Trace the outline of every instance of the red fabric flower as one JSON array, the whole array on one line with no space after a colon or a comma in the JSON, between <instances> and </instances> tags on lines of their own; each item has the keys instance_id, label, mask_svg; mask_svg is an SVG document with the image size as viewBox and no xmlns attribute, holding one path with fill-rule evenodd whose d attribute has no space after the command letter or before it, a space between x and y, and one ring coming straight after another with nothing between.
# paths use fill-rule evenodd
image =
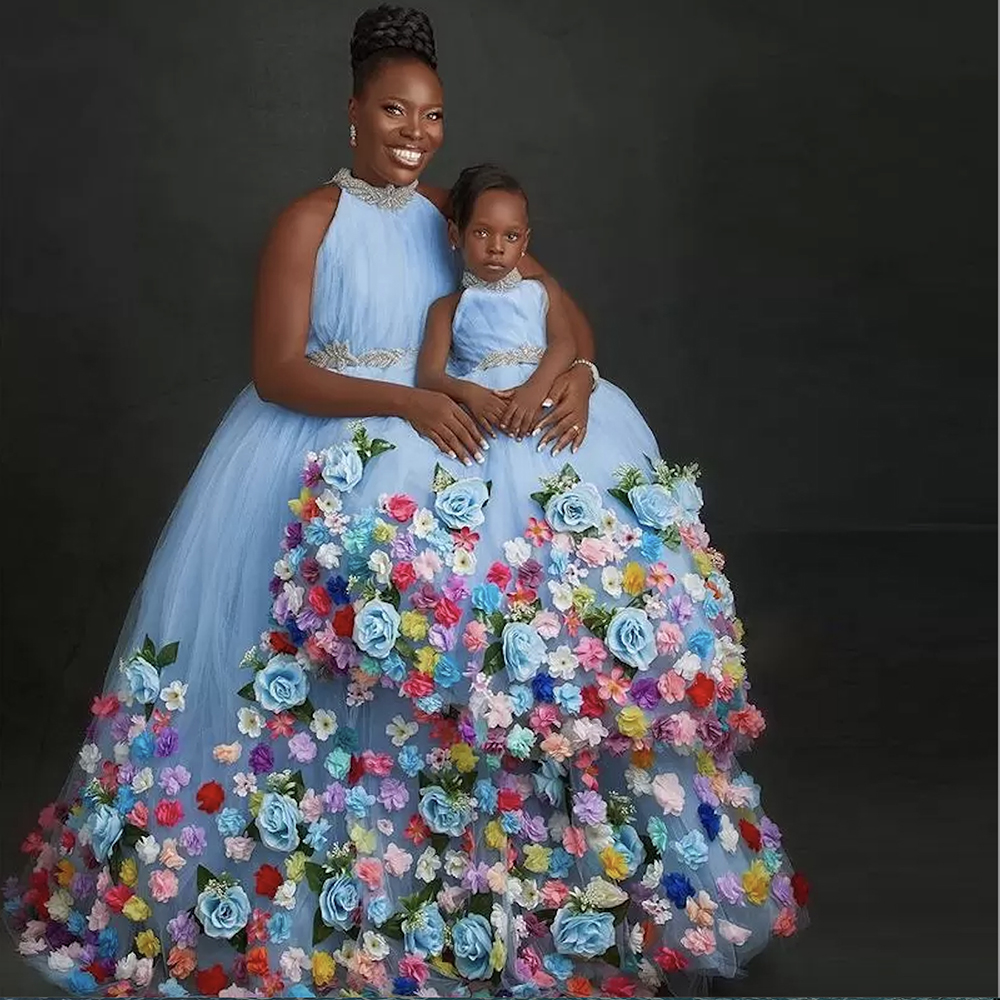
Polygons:
<instances>
[{"instance_id":1,"label":"red fabric flower","mask_svg":"<svg viewBox=\"0 0 1000 1000\"><path fill-rule=\"evenodd\" d=\"M428 696L434 692L435 686L434 679L418 671L412 671L401 685L401 690L404 695L413 699L417 699Z\"/></svg>"},{"instance_id":2,"label":"red fabric flower","mask_svg":"<svg viewBox=\"0 0 1000 1000\"><path fill-rule=\"evenodd\" d=\"M753 824L742 818L738 824L742 837L749 847L755 852L761 850L761 835L759 829Z\"/></svg>"},{"instance_id":3,"label":"red fabric flower","mask_svg":"<svg viewBox=\"0 0 1000 1000\"><path fill-rule=\"evenodd\" d=\"M654 957L654 960L665 972L680 971L686 968L688 964L687 959L679 952L667 947L661 947Z\"/></svg>"},{"instance_id":4,"label":"red fabric flower","mask_svg":"<svg viewBox=\"0 0 1000 1000\"><path fill-rule=\"evenodd\" d=\"M311 608L318 614L323 617L329 614L332 607L332 600L328 592L325 587L316 585L309 590L308 597L308 602Z\"/></svg>"},{"instance_id":5,"label":"red fabric flower","mask_svg":"<svg viewBox=\"0 0 1000 1000\"><path fill-rule=\"evenodd\" d=\"M409 520L417 510L417 504L414 499L404 494L394 494L388 498L386 505L386 509L390 516L398 522L403 523Z\"/></svg>"},{"instance_id":6,"label":"red fabric flower","mask_svg":"<svg viewBox=\"0 0 1000 1000\"><path fill-rule=\"evenodd\" d=\"M404 832L404 837L417 846L424 842L430 835L430 830L427 824L418 814L413 814Z\"/></svg>"},{"instance_id":7,"label":"red fabric flower","mask_svg":"<svg viewBox=\"0 0 1000 1000\"><path fill-rule=\"evenodd\" d=\"M456 547L464 549L468 551L473 551L480 539L480 535L467 527L463 527L457 531L452 530L452 536L454 540Z\"/></svg>"},{"instance_id":8,"label":"red fabric flower","mask_svg":"<svg viewBox=\"0 0 1000 1000\"><path fill-rule=\"evenodd\" d=\"M216 996L228 985L228 977L219 963L206 970L199 970L196 975L196 984L198 993L207 996Z\"/></svg>"},{"instance_id":9,"label":"red fabric flower","mask_svg":"<svg viewBox=\"0 0 1000 1000\"><path fill-rule=\"evenodd\" d=\"M112 887L106 891L104 898L109 908L116 912L121 912L124 906L134 894L133 890L129 886L122 884L112 886Z\"/></svg>"},{"instance_id":10,"label":"red fabric flower","mask_svg":"<svg viewBox=\"0 0 1000 1000\"><path fill-rule=\"evenodd\" d=\"M348 604L338 609L333 616L333 625L335 633L340 636L346 637L350 637L353 633L355 613L353 605Z\"/></svg>"},{"instance_id":11,"label":"red fabric flower","mask_svg":"<svg viewBox=\"0 0 1000 1000\"><path fill-rule=\"evenodd\" d=\"M280 885L284 882L284 878L280 870L271 864L262 864L255 874L255 889L258 894L272 900Z\"/></svg>"},{"instance_id":12,"label":"red fabric flower","mask_svg":"<svg viewBox=\"0 0 1000 1000\"><path fill-rule=\"evenodd\" d=\"M498 809L502 811L514 812L522 807L522 799L519 793L512 789L501 789L498 794Z\"/></svg>"},{"instance_id":13,"label":"red fabric flower","mask_svg":"<svg viewBox=\"0 0 1000 1000\"><path fill-rule=\"evenodd\" d=\"M217 812L225 798L225 791L218 782L210 781L201 785L196 794L196 799L200 810L210 814Z\"/></svg>"},{"instance_id":14,"label":"red fabric flower","mask_svg":"<svg viewBox=\"0 0 1000 1000\"><path fill-rule=\"evenodd\" d=\"M602 988L602 993L608 996L615 997L633 997L635 994L636 984L632 979L624 975L618 975L609 978L604 981Z\"/></svg>"},{"instance_id":15,"label":"red fabric flower","mask_svg":"<svg viewBox=\"0 0 1000 1000\"><path fill-rule=\"evenodd\" d=\"M251 949L247 953L247 972L252 975L263 976L269 972L268 957L267 947L256 947Z\"/></svg>"},{"instance_id":16,"label":"red fabric flower","mask_svg":"<svg viewBox=\"0 0 1000 1000\"><path fill-rule=\"evenodd\" d=\"M699 708L705 708L712 700L715 693L715 682L702 672L698 672L693 682L687 689L687 695L693 705Z\"/></svg>"},{"instance_id":17,"label":"red fabric flower","mask_svg":"<svg viewBox=\"0 0 1000 1000\"><path fill-rule=\"evenodd\" d=\"M510 568L504 563L497 561L492 564L486 576L487 582L491 582L497 585L501 590L505 590L512 577Z\"/></svg>"},{"instance_id":18,"label":"red fabric flower","mask_svg":"<svg viewBox=\"0 0 1000 1000\"><path fill-rule=\"evenodd\" d=\"M363 759L357 755L352 755L347 780L350 787L356 786L365 773L365 767Z\"/></svg>"},{"instance_id":19,"label":"red fabric flower","mask_svg":"<svg viewBox=\"0 0 1000 1000\"><path fill-rule=\"evenodd\" d=\"M184 812L182 804L178 800L163 799L157 805L155 809L156 820L161 826L172 827L182 820L184 816Z\"/></svg>"},{"instance_id":20,"label":"red fabric flower","mask_svg":"<svg viewBox=\"0 0 1000 1000\"><path fill-rule=\"evenodd\" d=\"M396 588L402 592L412 586L416 579L416 574L412 564L408 561L403 561L396 564L391 572L391 579Z\"/></svg>"},{"instance_id":21,"label":"red fabric flower","mask_svg":"<svg viewBox=\"0 0 1000 1000\"><path fill-rule=\"evenodd\" d=\"M110 717L117 713L120 706L120 702L116 695L112 694L105 697L94 697L91 710L94 715L98 717Z\"/></svg>"},{"instance_id":22,"label":"red fabric flower","mask_svg":"<svg viewBox=\"0 0 1000 1000\"><path fill-rule=\"evenodd\" d=\"M436 604L434 610L434 617L437 622L447 627L454 625L461 619L462 612L456 603L446 597L441 597Z\"/></svg>"},{"instance_id":23,"label":"red fabric flower","mask_svg":"<svg viewBox=\"0 0 1000 1000\"><path fill-rule=\"evenodd\" d=\"M269 643L273 651L277 653L283 653L294 654L297 650L296 646L291 642L286 633L277 631L272 631L269 635Z\"/></svg>"},{"instance_id":24,"label":"red fabric flower","mask_svg":"<svg viewBox=\"0 0 1000 1000\"><path fill-rule=\"evenodd\" d=\"M587 685L582 690L582 706L579 714L585 717L596 718L600 717L604 713L605 707L604 701L600 696L598 689L595 685Z\"/></svg>"},{"instance_id":25,"label":"red fabric flower","mask_svg":"<svg viewBox=\"0 0 1000 1000\"><path fill-rule=\"evenodd\" d=\"M810 885L805 876L797 872L791 877L791 886L796 903L800 906L804 906L807 904L810 890Z\"/></svg>"}]
</instances>

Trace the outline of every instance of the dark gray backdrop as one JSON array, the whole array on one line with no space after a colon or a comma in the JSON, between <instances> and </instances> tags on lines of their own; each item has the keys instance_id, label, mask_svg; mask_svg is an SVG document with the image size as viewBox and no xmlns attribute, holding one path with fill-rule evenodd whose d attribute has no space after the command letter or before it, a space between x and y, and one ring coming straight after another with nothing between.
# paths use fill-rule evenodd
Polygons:
<instances>
[{"instance_id":1,"label":"dark gray backdrop","mask_svg":"<svg viewBox=\"0 0 1000 1000\"><path fill-rule=\"evenodd\" d=\"M871 992L831 971L910 969L910 991L953 991L947 968L988 969L992 874L984 873L986 945L936 960L919 953L922 923L891 953L888 922L877 947L853 918L859 906L889 922L896 912L848 894L852 874L873 863L866 849L849 861L828 815L884 816L882 872L900 863L900 831L939 815L944 793L925 791L929 767L961 802L982 801L983 781L955 785L988 744L955 704L935 702L952 730L928 760L899 756L899 776L920 786L903 803L893 767L870 759L925 733L927 691L913 677L956 667L979 693L993 686L992 534L952 529L996 526L995 6L989 3L501 0L493 3L431 1L447 98L447 141L428 177L446 185L465 164L493 157L519 175L531 194L537 253L583 304L596 327L602 371L634 396L672 460L702 462L708 525L730 560L754 641L751 668L776 729L758 764L802 863L826 888L797 978L773 981L772 990ZM275 211L346 163L347 37L363 2L21 2L4 5L3 261L3 665L4 871L16 863L17 839L65 773L127 604L162 524L226 406L247 380L250 303L255 256ZM893 774L892 785L865 793L835 782L870 773ZM827 949L829 979L815 980L821 950ZM906 861L912 868L949 862L947 855ZM981 975L958 989L990 992ZM890 975L879 991L903 989ZM898 892L914 883L900 870ZM816 712L832 727L819 735Z\"/></svg>"}]
</instances>

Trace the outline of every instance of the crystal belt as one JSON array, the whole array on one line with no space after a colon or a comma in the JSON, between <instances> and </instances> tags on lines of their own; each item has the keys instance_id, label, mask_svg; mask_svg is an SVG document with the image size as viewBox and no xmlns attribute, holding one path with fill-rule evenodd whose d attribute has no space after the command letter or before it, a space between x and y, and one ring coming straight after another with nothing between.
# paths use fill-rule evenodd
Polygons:
<instances>
[{"instance_id":1,"label":"crystal belt","mask_svg":"<svg viewBox=\"0 0 1000 1000\"><path fill-rule=\"evenodd\" d=\"M347 342L336 341L306 355L307 360L317 366L328 370L339 371L346 368L357 367L389 368L397 366L410 359L415 359L417 352L415 348L377 348L357 354L352 352Z\"/></svg>"},{"instance_id":2,"label":"crystal belt","mask_svg":"<svg viewBox=\"0 0 1000 1000\"><path fill-rule=\"evenodd\" d=\"M473 371L484 370L500 366L522 364L537 364L541 359L544 353L544 349L535 345L524 343L512 349L492 351L483 356L470 370Z\"/></svg>"}]
</instances>

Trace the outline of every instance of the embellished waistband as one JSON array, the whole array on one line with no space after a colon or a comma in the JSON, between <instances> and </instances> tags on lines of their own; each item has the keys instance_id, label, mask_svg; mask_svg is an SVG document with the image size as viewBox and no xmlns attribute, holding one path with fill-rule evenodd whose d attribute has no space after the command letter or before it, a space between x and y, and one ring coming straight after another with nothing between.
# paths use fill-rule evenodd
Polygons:
<instances>
[{"instance_id":1,"label":"embellished waistband","mask_svg":"<svg viewBox=\"0 0 1000 1000\"><path fill-rule=\"evenodd\" d=\"M528 364L537 364L541 359L544 353L544 348L528 343L523 343L511 349L492 351L486 354L468 370L471 371L479 371L507 365Z\"/></svg>"},{"instance_id":2,"label":"embellished waistband","mask_svg":"<svg viewBox=\"0 0 1000 1000\"><path fill-rule=\"evenodd\" d=\"M390 368L414 362L417 355L416 348L378 348L354 354L346 341L335 341L318 350L306 354L306 359L315 365L328 370L338 371L353 367Z\"/></svg>"}]
</instances>

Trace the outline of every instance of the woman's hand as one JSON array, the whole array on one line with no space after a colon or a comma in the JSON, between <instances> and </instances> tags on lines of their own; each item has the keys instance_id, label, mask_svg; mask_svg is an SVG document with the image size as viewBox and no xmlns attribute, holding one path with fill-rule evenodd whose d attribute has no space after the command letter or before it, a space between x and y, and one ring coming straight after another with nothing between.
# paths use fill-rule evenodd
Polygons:
<instances>
[{"instance_id":1,"label":"woman's hand","mask_svg":"<svg viewBox=\"0 0 1000 1000\"><path fill-rule=\"evenodd\" d=\"M510 394L509 390L495 391L471 382L467 386L462 388L461 402L484 431L496 438L502 423L502 418L507 407Z\"/></svg>"},{"instance_id":2,"label":"woman's hand","mask_svg":"<svg viewBox=\"0 0 1000 1000\"><path fill-rule=\"evenodd\" d=\"M538 445L538 450L542 450L548 443L555 442L552 454L556 454L569 444L575 453L586 436L590 399L593 389L593 380L590 370L584 365L575 365L555 379L549 397L553 404L538 423L537 427L542 429L543 433Z\"/></svg>"},{"instance_id":3,"label":"woman's hand","mask_svg":"<svg viewBox=\"0 0 1000 1000\"><path fill-rule=\"evenodd\" d=\"M409 390L400 413L420 435L429 439L441 450L453 458L457 458L468 466L474 460L481 463L485 460L480 448L487 447L486 442L472 417L455 401L442 392L416 388Z\"/></svg>"}]
</instances>

